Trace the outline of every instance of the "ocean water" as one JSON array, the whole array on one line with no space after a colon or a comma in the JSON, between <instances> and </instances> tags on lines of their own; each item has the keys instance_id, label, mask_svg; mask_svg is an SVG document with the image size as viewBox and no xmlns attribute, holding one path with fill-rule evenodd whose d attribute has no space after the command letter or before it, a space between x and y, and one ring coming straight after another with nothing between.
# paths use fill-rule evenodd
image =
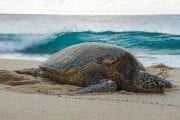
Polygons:
<instances>
[{"instance_id":1,"label":"ocean water","mask_svg":"<svg viewBox=\"0 0 180 120\"><path fill-rule=\"evenodd\" d=\"M96 42L107 43L119 46L124 48L133 53L145 66L149 66L154 64L163 63L173 67L180 67L180 15L176 15L136 16L69 16L35 15L11 15L4 14L0 16L0 58L22 59L45 60L54 53L62 49L72 45L81 43L90 42Z\"/></svg>"}]
</instances>

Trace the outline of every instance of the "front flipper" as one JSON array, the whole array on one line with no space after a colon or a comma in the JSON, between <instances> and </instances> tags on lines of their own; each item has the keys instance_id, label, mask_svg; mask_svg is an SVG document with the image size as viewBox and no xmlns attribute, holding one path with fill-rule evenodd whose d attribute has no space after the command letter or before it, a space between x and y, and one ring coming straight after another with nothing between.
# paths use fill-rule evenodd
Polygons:
<instances>
[{"instance_id":1,"label":"front flipper","mask_svg":"<svg viewBox=\"0 0 180 120\"><path fill-rule=\"evenodd\" d=\"M81 88L73 92L75 94L91 93L100 92L115 92L117 89L117 85L114 81L108 80L102 80L103 82L93 85L87 86L89 87Z\"/></svg>"}]
</instances>

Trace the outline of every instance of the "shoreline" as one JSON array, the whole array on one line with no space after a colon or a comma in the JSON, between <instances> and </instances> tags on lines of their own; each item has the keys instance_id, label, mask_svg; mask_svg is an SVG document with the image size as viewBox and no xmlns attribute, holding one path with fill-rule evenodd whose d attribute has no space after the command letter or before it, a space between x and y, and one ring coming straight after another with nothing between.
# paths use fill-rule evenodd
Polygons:
<instances>
[{"instance_id":1,"label":"shoreline","mask_svg":"<svg viewBox=\"0 0 180 120\"><path fill-rule=\"evenodd\" d=\"M49 119L57 120L62 119L68 119L79 120L83 119L92 120L107 120L111 119L116 120L123 119L129 120L136 119L140 120L149 119L170 120L180 119L180 113L179 115L180 107L180 88L179 90L180 82L180 68L170 68L161 65L152 67L146 69L154 73L164 70L163 73L167 73L167 77L172 83L176 85L178 89L173 91L168 91L163 94L156 94L134 93L122 91L113 93L92 94L78 95L72 95L74 96L66 95L61 95L64 91L76 89L77 87L69 85L60 85L56 83L47 81L45 82L34 84L28 84L17 86L12 86L0 84L0 115L2 120L7 120L11 119L16 120L29 120L36 119L40 120ZM36 68L41 61L27 60L5 59L0 59L0 70L9 70L11 71L19 69L28 68Z\"/></svg>"}]
</instances>

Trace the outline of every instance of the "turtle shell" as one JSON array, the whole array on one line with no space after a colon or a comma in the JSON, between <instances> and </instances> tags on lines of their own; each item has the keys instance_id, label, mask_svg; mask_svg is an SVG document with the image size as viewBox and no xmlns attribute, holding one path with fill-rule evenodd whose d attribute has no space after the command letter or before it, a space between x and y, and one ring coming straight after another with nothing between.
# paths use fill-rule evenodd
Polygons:
<instances>
[{"instance_id":1,"label":"turtle shell","mask_svg":"<svg viewBox=\"0 0 180 120\"><path fill-rule=\"evenodd\" d=\"M86 64L91 61L98 62L100 62L106 59L106 60L108 59L112 61L114 61L120 57L124 55L126 55L130 56L133 61L137 63L137 68L144 68L141 63L137 60L135 58L133 55L124 49L121 48L110 44L102 43L81 43L83 44L74 45L66 48L58 52L48 59L40 64L40 67L54 69L61 70L59 69L67 70L73 67L77 67L82 66ZM129 60L127 59L125 62L126 62Z\"/></svg>"},{"instance_id":2,"label":"turtle shell","mask_svg":"<svg viewBox=\"0 0 180 120\"><path fill-rule=\"evenodd\" d=\"M60 51L40 64L39 66L47 73L47 70L50 77L55 79L56 81L57 79L62 83L66 83L82 85L87 84L85 85L92 83L93 80L99 78L109 78L114 80L115 82L118 79L117 74L121 77L123 76L121 74L126 77L134 77L135 73L136 73L141 70L145 70L142 64L130 53L124 49L120 48L120 47L109 44L103 43L81 43L83 44L74 45L66 48ZM126 78L129 79L134 79L132 78ZM77 77L77 76L81 76L82 77ZM85 81L83 80L86 79Z\"/></svg>"}]
</instances>

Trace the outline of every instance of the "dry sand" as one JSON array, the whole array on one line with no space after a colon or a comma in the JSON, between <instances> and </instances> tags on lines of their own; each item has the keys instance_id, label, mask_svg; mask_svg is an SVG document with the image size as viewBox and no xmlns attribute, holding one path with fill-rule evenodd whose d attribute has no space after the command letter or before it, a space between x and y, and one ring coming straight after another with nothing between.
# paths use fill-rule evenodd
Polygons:
<instances>
[{"instance_id":1,"label":"dry sand","mask_svg":"<svg viewBox=\"0 0 180 120\"><path fill-rule=\"evenodd\" d=\"M39 66L37 65L41 62L39 61L26 60L22 60L8 59L4 59L0 58L0 70L14 70L26 68L35 68Z\"/></svg>"},{"instance_id":2,"label":"dry sand","mask_svg":"<svg viewBox=\"0 0 180 120\"><path fill-rule=\"evenodd\" d=\"M63 85L58 85L53 82L42 81L37 84L17 86L0 85L0 120L62 120L66 119L67 120L120 120L118 119L127 120L180 120L180 92L179 88L180 84L180 68L166 69L162 68L148 68L148 70L156 72L160 71L168 74L163 74L161 75L167 77L177 86L174 91L166 92L163 94L150 94L134 93L122 92L124 91L114 93L102 94L74 95L76 96L59 95L62 91L71 90L75 89L75 86ZM13 70L27 68L37 67L39 63L38 61L11 60L4 59L0 59L0 69ZM50 94L52 93L56 95L52 95L36 94L39 93L43 93ZM30 92L32 94L26 94Z\"/></svg>"}]
</instances>

